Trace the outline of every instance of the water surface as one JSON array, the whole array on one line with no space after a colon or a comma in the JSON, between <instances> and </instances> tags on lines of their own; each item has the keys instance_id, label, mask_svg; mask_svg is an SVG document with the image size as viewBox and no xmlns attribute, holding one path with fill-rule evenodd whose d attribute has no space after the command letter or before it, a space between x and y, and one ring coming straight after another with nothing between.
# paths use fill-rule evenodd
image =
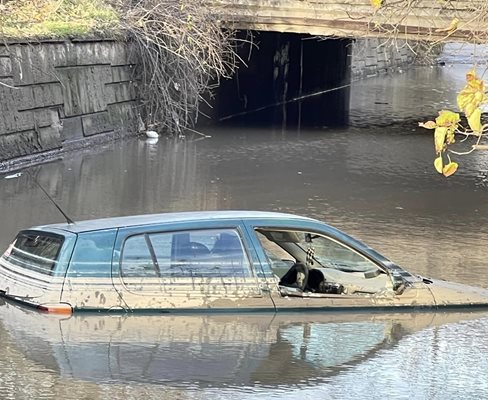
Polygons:
<instances>
[{"instance_id":1,"label":"water surface","mask_svg":"<svg viewBox=\"0 0 488 400\"><path fill-rule=\"evenodd\" d=\"M351 127L336 129L321 127L316 129L202 128L209 138L188 135L183 141L163 138L157 142L135 139L113 143L96 152L71 154L58 161L31 168L30 172L56 199L74 220L166 211L231 209L271 210L301 214L321 219L363 240L410 271L433 277L488 287L488 268L485 247L488 230L488 155L480 152L460 160L461 168L455 176L447 179L434 172L432 132L415 127L417 121L435 117L437 110L454 106L455 90L463 85L465 67L419 68L401 74L370 79L356 83L351 92ZM5 304L0 305L0 332L2 355L0 362L0 394L7 399L54 398L72 399L183 398L426 398L488 398L487 316L429 314L386 316L280 316L266 315L213 318L204 316L179 318L102 316L61 318L40 315ZM5 248L19 229L63 220L26 173L11 180L0 176L1 248Z\"/></svg>"}]
</instances>

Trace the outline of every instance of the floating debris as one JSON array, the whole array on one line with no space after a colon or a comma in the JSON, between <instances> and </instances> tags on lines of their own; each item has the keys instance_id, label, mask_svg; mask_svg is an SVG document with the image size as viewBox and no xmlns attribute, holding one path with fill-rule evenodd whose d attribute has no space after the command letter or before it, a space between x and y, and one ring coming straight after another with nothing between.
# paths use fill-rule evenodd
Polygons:
<instances>
[{"instance_id":1,"label":"floating debris","mask_svg":"<svg viewBox=\"0 0 488 400\"><path fill-rule=\"evenodd\" d=\"M159 138L159 134L155 131L149 130L146 131L146 136L149 138L155 139L153 138Z\"/></svg>"},{"instance_id":2,"label":"floating debris","mask_svg":"<svg viewBox=\"0 0 488 400\"><path fill-rule=\"evenodd\" d=\"M5 179L14 179L19 177L22 176L22 172L20 172L10 175L5 176Z\"/></svg>"}]
</instances>

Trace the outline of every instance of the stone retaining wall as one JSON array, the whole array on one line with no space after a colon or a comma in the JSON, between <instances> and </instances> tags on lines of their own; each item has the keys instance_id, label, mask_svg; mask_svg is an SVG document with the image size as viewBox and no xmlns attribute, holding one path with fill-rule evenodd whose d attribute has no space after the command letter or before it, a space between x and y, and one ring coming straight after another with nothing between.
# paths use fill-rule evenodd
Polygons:
<instances>
[{"instance_id":1,"label":"stone retaining wall","mask_svg":"<svg viewBox=\"0 0 488 400\"><path fill-rule=\"evenodd\" d=\"M70 41L30 43L17 43L0 47L0 161L34 154L80 146L98 136L119 136L133 132L137 118L136 111L136 85L132 82L131 77L134 61L123 43L110 40L102 41Z\"/></svg>"},{"instance_id":2,"label":"stone retaining wall","mask_svg":"<svg viewBox=\"0 0 488 400\"><path fill-rule=\"evenodd\" d=\"M373 38L359 39L355 40L352 46L351 57L351 73L353 78L360 78L383 73L400 69L412 64L415 59L415 55L408 46L399 47L389 46L382 46L384 40Z\"/></svg>"}]
</instances>

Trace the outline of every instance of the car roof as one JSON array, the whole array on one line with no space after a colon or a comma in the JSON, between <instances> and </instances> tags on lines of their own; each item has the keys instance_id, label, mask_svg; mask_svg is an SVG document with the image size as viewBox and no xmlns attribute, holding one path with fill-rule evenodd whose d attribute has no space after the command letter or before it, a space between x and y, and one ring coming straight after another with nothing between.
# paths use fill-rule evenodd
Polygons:
<instances>
[{"instance_id":1,"label":"car roof","mask_svg":"<svg viewBox=\"0 0 488 400\"><path fill-rule=\"evenodd\" d=\"M316 221L310 218L290 214L274 212L252 211L196 211L192 212L166 213L138 215L88 220L76 222L73 224L64 223L39 226L32 228L37 230L54 229L62 230L74 233L78 233L115 228L119 228L144 225L148 225L181 222L224 220L261 219L268 219L272 220L276 219Z\"/></svg>"}]
</instances>

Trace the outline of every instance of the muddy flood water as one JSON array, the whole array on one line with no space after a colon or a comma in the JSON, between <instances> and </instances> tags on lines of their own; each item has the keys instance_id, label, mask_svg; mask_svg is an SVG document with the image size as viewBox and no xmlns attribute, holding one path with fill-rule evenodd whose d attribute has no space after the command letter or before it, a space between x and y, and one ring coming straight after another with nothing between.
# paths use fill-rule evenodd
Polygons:
<instances>
[{"instance_id":1,"label":"muddy flood water","mask_svg":"<svg viewBox=\"0 0 488 400\"><path fill-rule=\"evenodd\" d=\"M110 144L96 152L69 154L61 160L28 169L74 220L112 216L171 211L229 209L272 210L295 213L321 219L364 241L411 272L488 288L488 260L486 249L488 235L488 153L479 152L458 160L462 166L456 175L446 180L435 172L432 132L416 128L416 122L435 117L436 111L454 104L456 90L462 86L466 67L422 68L354 83L351 94L350 127L338 129L323 127L309 130L233 127L201 128L210 137L188 136L184 140L162 139L156 142L138 138ZM488 398L488 314L458 313L374 314L269 314L166 316L77 315L66 317L39 314L11 304L0 303L0 399L241 399L256 398L467 399ZM4 250L19 229L63 220L26 173L11 180L0 174L0 247Z\"/></svg>"}]
</instances>

